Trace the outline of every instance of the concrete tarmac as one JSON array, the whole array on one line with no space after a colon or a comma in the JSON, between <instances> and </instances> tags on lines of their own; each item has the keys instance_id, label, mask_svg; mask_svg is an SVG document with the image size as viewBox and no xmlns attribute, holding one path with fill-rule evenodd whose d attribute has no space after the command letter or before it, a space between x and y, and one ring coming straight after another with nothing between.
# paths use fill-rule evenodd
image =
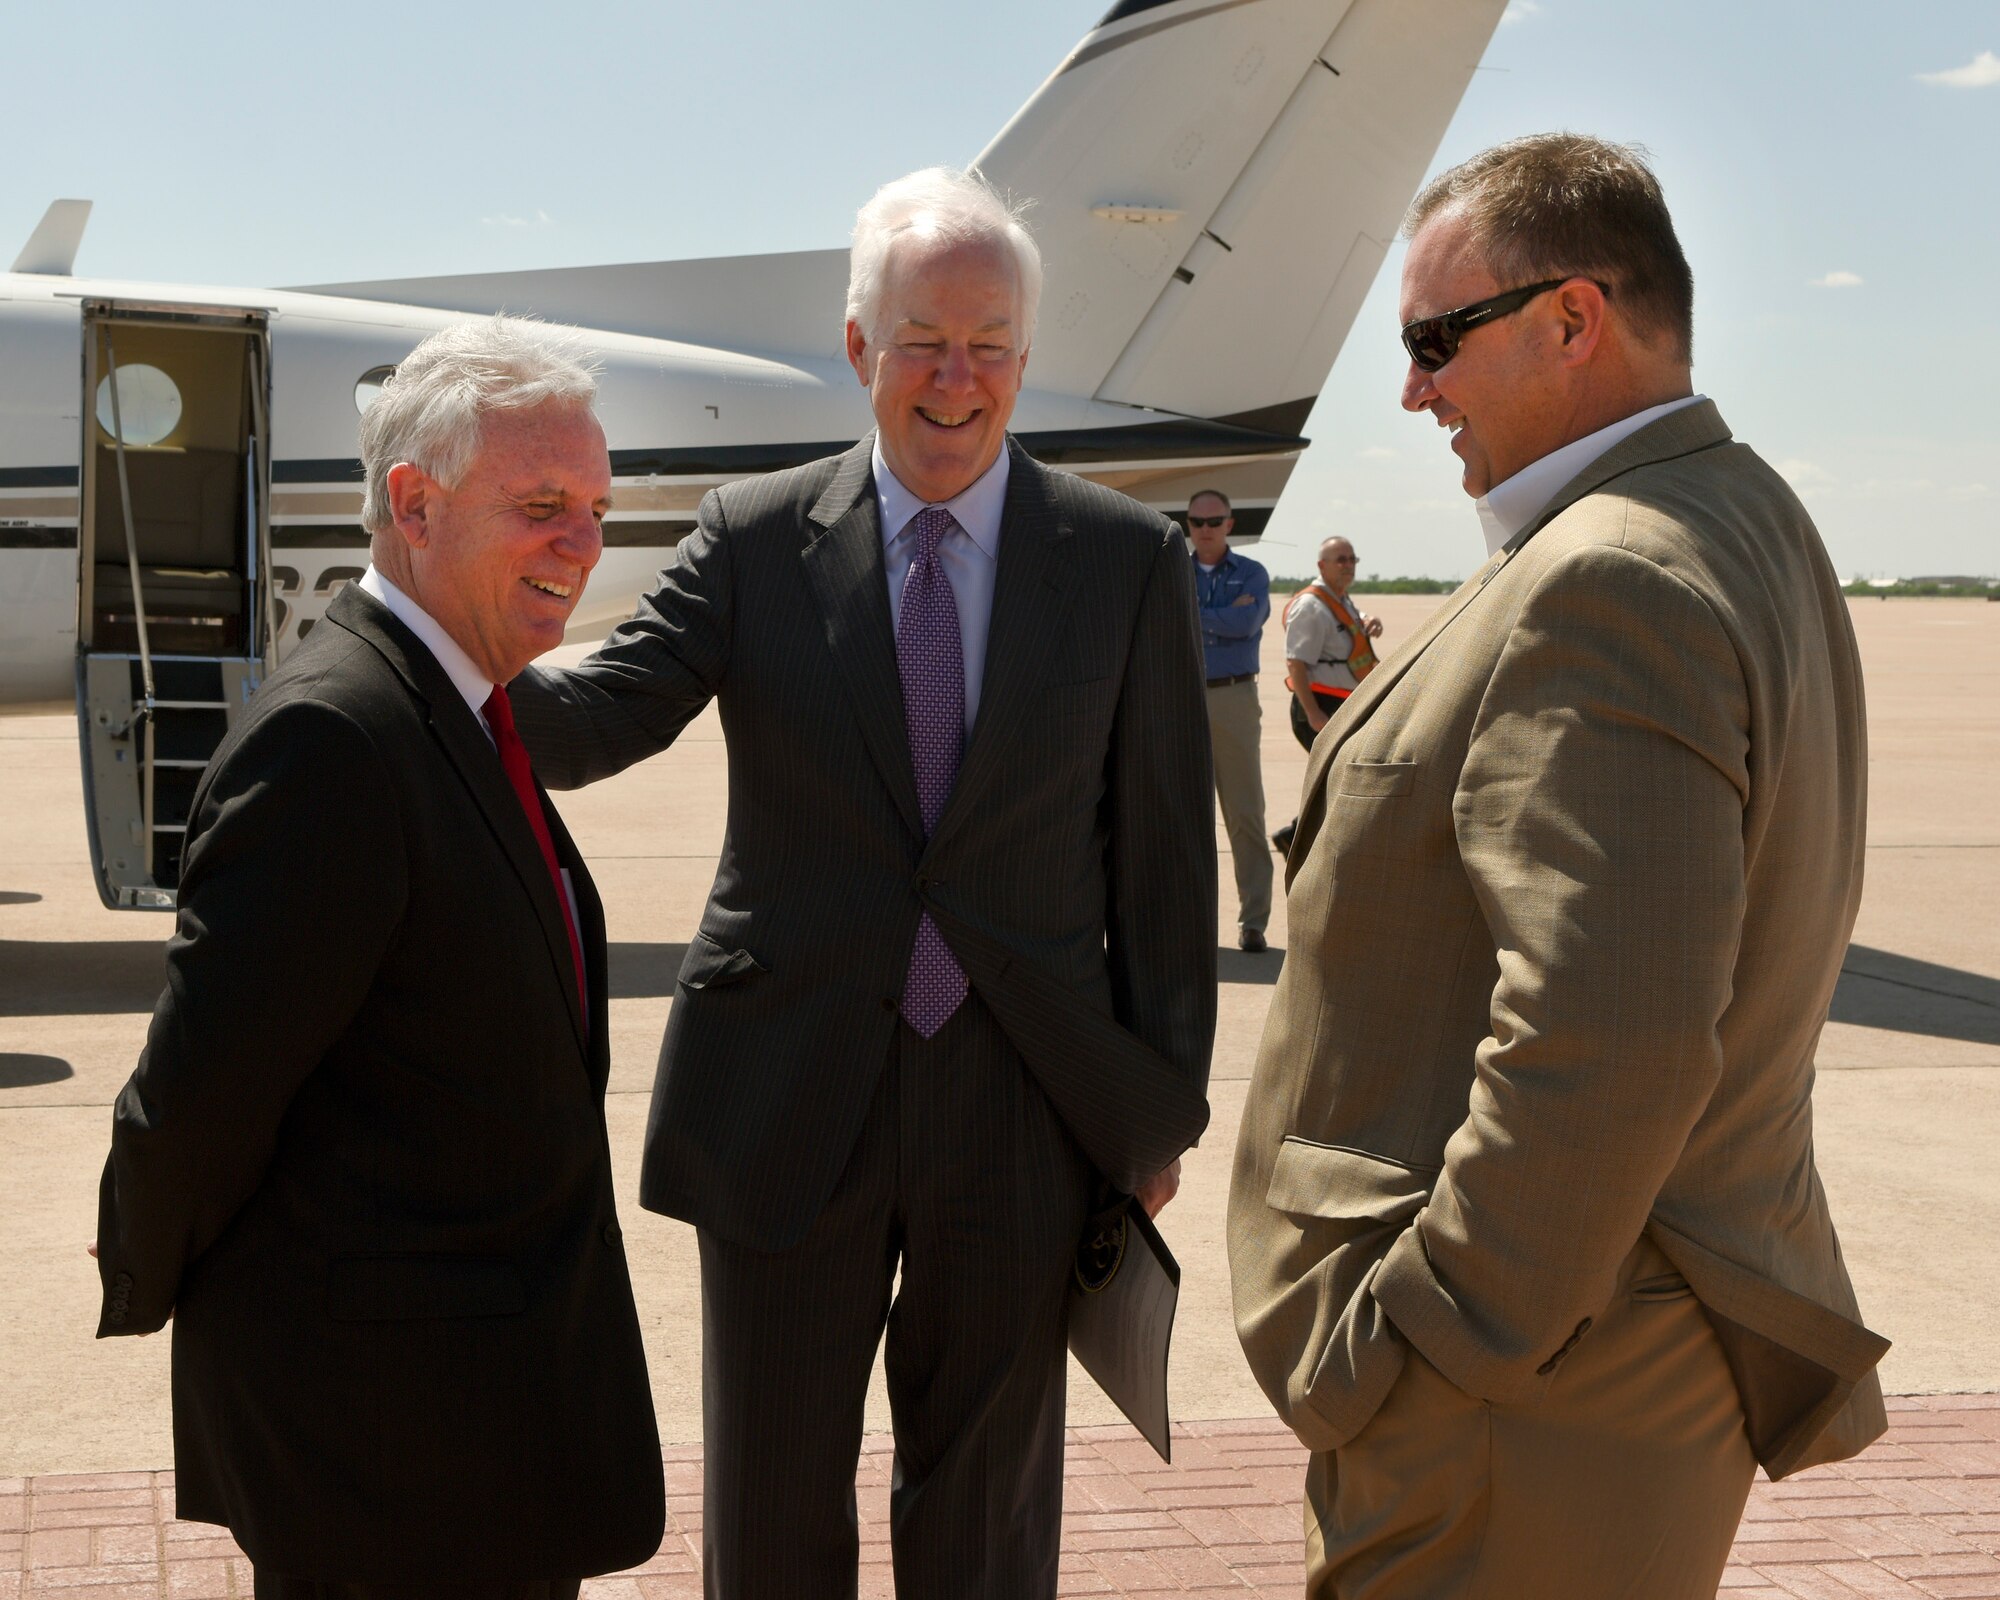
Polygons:
<instances>
[{"instance_id":1,"label":"concrete tarmac","mask_svg":"<svg viewBox=\"0 0 2000 1600\"><path fill-rule=\"evenodd\" d=\"M1872 744L1867 896L1819 1057L1818 1155L1868 1323L1897 1342L1882 1368L1887 1388L1901 1394L2000 1390L2000 1282L1985 1252L2000 1228L2000 916L2000 604L1861 600L1851 603L1868 675ZM0 716L0 1307L0 1476L169 1466L168 1336L94 1341L99 1289L87 1256L112 1101L135 1061L161 980L167 917L102 911L90 885L73 718L64 713ZM611 934L613 1062L609 1114L626 1234L665 1440L699 1440L699 1295L692 1230L638 1209L633 1193L654 1060L685 941L697 923L721 842L726 800L721 728L711 711L669 752L593 789L558 798L605 896ZM1281 903L1264 957L1236 952L1227 839L1217 828L1222 858L1221 1002L1212 1091L1215 1118L1162 1225L1185 1270L1172 1380L1176 1415L1189 1419L1249 1418L1267 1409L1238 1352L1229 1312L1223 1221L1230 1156L1241 1102L1287 934ZM1263 741L1271 827L1292 813L1305 760L1286 721L1278 631L1266 629ZM1393 649L1437 602L1432 597L1376 597ZM1113 1421L1116 1413L1080 1372L1071 1374L1072 1421ZM878 1374L867 1427L889 1425Z\"/></svg>"}]
</instances>

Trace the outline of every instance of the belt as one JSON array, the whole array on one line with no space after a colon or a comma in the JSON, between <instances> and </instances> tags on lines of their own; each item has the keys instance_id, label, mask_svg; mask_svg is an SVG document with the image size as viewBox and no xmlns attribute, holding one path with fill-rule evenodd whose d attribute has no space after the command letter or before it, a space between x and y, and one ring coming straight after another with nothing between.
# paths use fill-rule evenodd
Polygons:
<instances>
[{"instance_id":1,"label":"belt","mask_svg":"<svg viewBox=\"0 0 2000 1600\"><path fill-rule=\"evenodd\" d=\"M1206 680L1206 687L1211 689L1233 685L1254 680L1257 675L1254 671L1219 677L1211 677Z\"/></svg>"}]
</instances>

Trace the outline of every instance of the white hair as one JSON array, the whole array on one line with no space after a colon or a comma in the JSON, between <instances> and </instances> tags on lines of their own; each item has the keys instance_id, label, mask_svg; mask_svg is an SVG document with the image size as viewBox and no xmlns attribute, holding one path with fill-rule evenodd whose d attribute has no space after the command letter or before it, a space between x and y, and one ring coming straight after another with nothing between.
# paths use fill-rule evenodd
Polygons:
<instances>
[{"instance_id":1,"label":"white hair","mask_svg":"<svg viewBox=\"0 0 2000 1600\"><path fill-rule=\"evenodd\" d=\"M401 362L360 420L359 441L365 480L362 522L370 535L387 531L392 522L386 480L395 465L410 463L447 488L455 488L479 452L485 415L498 410L527 410L547 404L589 407L597 394L597 366L583 353L577 333L524 318L499 315L452 324L427 337Z\"/></svg>"},{"instance_id":2,"label":"white hair","mask_svg":"<svg viewBox=\"0 0 2000 1600\"><path fill-rule=\"evenodd\" d=\"M1020 348L1025 349L1032 343L1043 276L1040 252L1023 219L1027 205L1003 196L978 172L939 166L923 169L884 185L858 213L853 236L846 314L872 340L882 336L878 326L889 257L896 242L908 234L948 244L988 241L1005 245L1015 256L1019 294Z\"/></svg>"}]
</instances>

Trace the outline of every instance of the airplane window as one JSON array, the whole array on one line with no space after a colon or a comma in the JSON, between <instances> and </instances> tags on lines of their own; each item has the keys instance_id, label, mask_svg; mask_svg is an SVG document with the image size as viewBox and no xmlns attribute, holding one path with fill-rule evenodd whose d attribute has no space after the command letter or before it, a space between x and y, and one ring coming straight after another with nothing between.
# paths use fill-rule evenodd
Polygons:
<instances>
[{"instance_id":1,"label":"airplane window","mask_svg":"<svg viewBox=\"0 0 2000 1600\"><path fill-rule=\"evenodd\" d=\"M182 396L172 379L162 370L149 364L131 363L117 368L118 407L123 427L122 441L129 446L153 445L170 436L182 417ZM114 435L111 379L108 373L97 388L95 415L107 437Z\"/></svg>"},{"instance_id":2,"label":"airplane window","mask_svg":"<svg viewBox=\"0 0 2000 1600\"><path fill-rule=\"evenodd\" d=\"M392 365L382 365L370 369L357 380L354 391L354 401L358 413L365 413L380 393L384 385L397 369Z\"/></svg>"}]
</instances>

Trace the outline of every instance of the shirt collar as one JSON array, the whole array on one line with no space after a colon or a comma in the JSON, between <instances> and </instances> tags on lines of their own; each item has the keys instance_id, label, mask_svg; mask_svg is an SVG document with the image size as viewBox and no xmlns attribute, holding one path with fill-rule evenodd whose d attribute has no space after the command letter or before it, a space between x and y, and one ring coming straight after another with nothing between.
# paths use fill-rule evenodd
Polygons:
<instances>
[{"instance_id":1,"label":"shirt collar","mask_svg":"<svg viewBox=\"0 0 2000 1600\"><path fill-rule=\"evenodd\" d=\"M1617 444L1653 421L1705 399L1703 395L1694 395L1642 410L1557 449L1526 466L1474 502L1489 555L1495 554L1525 527L1532 523L1568 483Z\"/></svg>"},{"instance_id":2,"label":"shirt collar","mask_svg":"<svg viewBox=\"0 0 2000 1600\"><path fill-rule=\"evenodd\" d=\"M1004 445L994 463L958 496L942 503L960 527L990 560L996 560L1010 466L1010 451ZM884 459L878 432L872 451L873 478L881 513L882 534L885 547L899 537L917 513L928 504L915 496L896 478Z\"/></svg>"},{"instance_id":3,"label":"shirt collar","mask_svg":"<svg viewBox=\"0 0 2000 1600\"><path fill-rule=\"evenodd\" d=\"M494 687L466 652L438 622L371 564L358 581L358 587L382 604L427 647L485 729L482 710Z\"/></svg>"}]
</instances>

